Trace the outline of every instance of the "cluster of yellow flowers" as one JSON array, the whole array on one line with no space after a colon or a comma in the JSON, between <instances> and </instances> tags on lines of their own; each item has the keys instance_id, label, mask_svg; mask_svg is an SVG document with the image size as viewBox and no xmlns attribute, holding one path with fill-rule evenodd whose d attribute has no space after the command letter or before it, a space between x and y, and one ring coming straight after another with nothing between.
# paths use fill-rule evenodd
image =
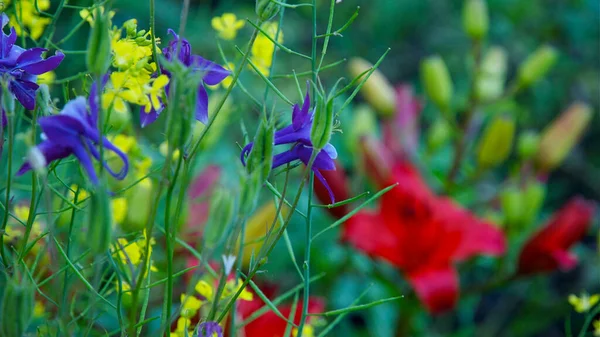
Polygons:
<instances>
[{"instance_id":1,"label":"cluster of yellow flowers","mask_svg":"<svg viewBox=\"0 0 600 337\"><path fill-rule=\"evenodd\" d=\"M201 297L199 298L194 295L182 294L180 298L182 305L182 307L175 331L170 333L170 337L184 337L186 334L191 336L193 333L191 324L191 320L199 311L203 304L209 303L213 300L214 290L210 283L204 280L199 280L195 286L195 292ZM221 300L226 299L232 296L242 287L243 283L240 279L234 280L232 279L227 281L220 297ZM244 288L237 300L248 301L253 300L253 293Z\"/></svg>"},{"instance_id":2,"label":"cluster of yellow flowers","mask_svg":"<svg viewBox=\"0 0 600 337\"><path fill-rule=\"evenodd\" d=\"M16 13L9 16L11 26L15 27L15 30L18 35L30 36L34 40L40 39L47 25L52 21L50 17L46 17L40 12L50 9L50 0L37 0L37 9L36 6L36 0L17 0L14 5L15 5L14 12ZM11 2L10 0L3 3L7 7Z\"/></svg>"},{"instance_id":3,"label":"cluster of yellow flowers","mask_svg":"<svg viewBox=\"0 0 600 337\"><path fill-rule=\"evenodd\" d=\"M262 29L267 35L261 32L258 36L253 46L252 45L250 60L263 75L267 76L270 74L270 70L273 60L273 56L276 46L274 40L280 44L283 43L283 32L279 28L278 23L274 22L266 22L261 27Z\"/></svg>"},{"instance_id":4,"label":"cluster of yellow flowers","mask_svg":"<svg viewBox=\"0 0 600 337\"><path fill-rule=\"evenodd\" d=\"M587 313L599 303L600 303L600 294L596 294L590 295L584 292L579 296L573 294L569 295L568 299L569 303L573 306L574 310L579 313ZM594 331L594 336L600 337L600 319L595 319L592 324Z\"/></svg>"}]
</instances>

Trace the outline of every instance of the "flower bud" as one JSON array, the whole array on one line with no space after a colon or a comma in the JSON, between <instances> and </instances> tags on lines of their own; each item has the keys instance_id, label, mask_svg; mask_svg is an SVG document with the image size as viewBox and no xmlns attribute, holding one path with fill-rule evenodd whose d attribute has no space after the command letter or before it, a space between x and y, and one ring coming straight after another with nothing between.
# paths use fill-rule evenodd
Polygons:
<instances>
[{"instance_id":1,"label":"flower bud","mask_svg":"<svg viewBox=\"0 0 600 337\"><path fill-rule=\"evenodd\" d=\"M439 118L434 121L427 134L427 143L429 151L435 151L448 142L451 136L451 129L449 123L443 119Z\"/></svg>"},{"instance_id":2,"label":"flower bud","mask_svg":"<svg viewBox=\"0 0 600 337\"><path fill-rule=\"evenodd\" d=\"M209 213L209 220L205 228L204 235L206 244L210 247L214 247L219 241L233 218L234 212L234 197L228 189L222 188L218 188L213 193L210 200Z\"/></svg>"},{"instance_id":3,"label":"flower bud","mask_svg":"<svg viewBox=\"0 0 600 337\"><path fill-rule=\"evenodd\" d=\"M515 130L515 122L513 118L505 115L495 117L488 125L484 132L479 144L479 149L477 158L479 166L483 168L490 168L498 165L505 161L510 154L512 146Z\"/></svg>"},{"instance_id":4,"label":"flower bud","mask_svg":"<svg viewBox=\"0 0 600 337\"><path fill-rule=\"evenodd\" d=\"M517 146L519 155L522 159L529 159L533 157L537 153L539 146L540 138L539 134L533 131L524 131L519 137Z\"/></svg>"},{"instance_id":5,"label":"flower bud","mask_svg":"<svg viewBox=\"0 0 600 337\"><path fill-rule=\"evenodd\" d=\"M536 218L543 204L545 198L546 190L545 185L536 181L532 181L528 183L523 192L523 200L525 204L523 211L522 218L522 222L524 226L528 226L532 225Z\"/></svg>"},{"instance_id":6,"label":"flower bud","mask_svg":"<svg viewBox=\"0 0 600 337\"><path fill-rule=\"evenodd\" d=\"M424 60L421 64L421 77L426 93L435 105L442 111L449 111L451 101L453 94L453 84L448 70L443 60L440 56L433 56Z\"/></svg>"},{"instance_id":7,"label":"flower bud","mask_svg":"<svg viewBox=\"0 0 600 337\"><path fill-rule=\"evenodd\" d=\"M126 198L128 207L127 210L126 220L121 225L121 229L127 232L135 232L140 231L146 227L151 207L155 197L153 193L153 184L151 179L147 178L138 183L127 191Z\"/></svg>"},{"instance_id":8,"label":"flower bud","mask_svg":"<svg viewBox=\"0 0 600 337\"><path fill-rule=\"evenodd\" d=\"M518 70L518 75L519 85L523 87L529 86L543 77L544 77L549 70L557 61L558 55L555 49L550 46L544 46L539 48L524 61L520 66Z\"/></svg>"},{"instance_id":9,"label":"flower bud","mask_svg":"<svg viewBox=\"0 0 600 337\"><path fill-rule=\"evenodd\" d=\"M500 47L491 47L483 58L479 74L477 75L476 86L475 88L477 97L480 101L485 102L497 99L501 97L504 91L507 66L507 56L505 50Z\"/></svg>"},{"instance_id":10,"label":"flower bud","mask_svg":"<svg viewBox=\"0 0 600 337\"><path fill-rule=\"evenodd\" d=\"M361 88L360 92L367 102L378 112L384 117L391 117L394 113L396 106L396 95L394 89L388 80L379 69L375 69ZM361 58L352 58L349 63L349 71L353 78L355 78L372 68L374 66L367 61Z\"/></svg>"},{"instance_id":11,"label":"flower bud","mask_svg":"<svg viewBox=\"0 0 600 337\"><path fill-rule=\"evenodd\" d=\"M280 4L276 3L271 0L256 0L256 4L255 9L258 16L260 20L264 21L268 21L278 13L280 9Z\"/></svg>"},{"instance_id":12,"label":"flower bud","mask_svg":"<svg viewBox=\"0 0 600 337\"><path fill-rule=\"evenodd\" d=\"M4 289L4 293L0 307L1 316L0 317L0 336L7 337L20 336L24 336L26 330L33 315L34 301L34 288L26 279L18 280L12 278L7 280Z\"/></svg>"},{"instance_id":13,"label":"flower bud","mask_svg":"<svg viewBox=\"0 0 600 337\"><path fill-rule=\"evenodd\" d=\"M133 38L137 36L137 20L135 19L130 19L123 23L123 27L125 30L128 38Z\"/></svg>"},{"instance_id":14,"label":"flower bud","mask_svg":"<svg viewBox=\"0 0 600 337\"><path fill-rule=\"evenodd\" d=\"M488 8L485 0L466 0L463 9L463 26L466 33L471 39L478 40L484 38L488 31L489 25Z\"/></svg>"},{"instance_id":15,"label":"flower bud","mask_svg":"<svg viewBox=\"0 0 600 337\"><path fill-rule=\"evenodd\" d=\"M362 168L367 176L381 188L388 187L392 175L392 169L395 158L384 145L376 139L372 137L365 137L361 140L362 160L363 166Z\"/></svg>"},{"instance_id":16,"label":"flower bud","mask_svg":"<svg viewBox=\"0 0 600 337\"><path fill-rule=\"evenodd\" d=\"M87 243L90 247L93 253L99 255L104 253L108 250L111 243L112 229L112 219L111 204L106 191L105 184L102 182L95 192L91 196L90 205L90 209L87 232Z\"/></svg>"},{"instance_id":17,"label":"flower bud","mask_svg":"<svg viewBox=\"0 0 600 337\"><path fill-rule=\"evenodd\" d=\"M117 130L122 130L126 128L130 125L131 125L131 114L127 111L120 111L113 109L112 109L110 113L108 122L112 128L112 129Z\"/></svg>"},{"instance_id":18,"label":"flower bud","mask_svg":"<svg viewBox=\"0 0 600 337\"><path fill-rule=\"evenodd\" d=\"M247 168L249 173L259 172L258 183L261 185L267 180L271 171L273 162L274 138L274 126L263 120L259 126L254 139L254 144L248 158Z\"/></svg>"},{"instance_id":19,"label":"flower bud","mask_svg":"<svg viewBox=\"0 0 600 337\"><path fill-rule=\"evenodd\" d=\"M544 172L548 172L560 165L562 162L579 140L592 117L592 110L588 105L581 103L574 103L548 126L543 131L539 145L539 149L536 156L535 161L538 168Z\"/></svg>"},{"instance_id":20,"label":"flower bud","mask_svg":"<svg viewBox=\"0 0 600 337\"><path fill-rule=\"evenodd\" d=\"M91 29L88 44L86 59L87 68L90 73L97 75L105 74L110 66L111 60L111 45L110 32L111 24L109 14L96 9L96 14L94 23Z\"/></svg>"},{"instance_id":21,"label":"flower bud","mask_svg":"<svg viewBox=\"0 0 600 337\"><path fill-rule=\"evenodd\" d=\"M502 191L500 195L500 199L504 215L505 221L508 225L513 225L518 224L521 219L524 212L525 203L524 200L523 195L517 187L513 186L509 186Z\"/></svg>"},{"instance_id":22,"label":"flower bud","mask_svg":"<svg viewBox=\"0 0 600 337\"><path fill-rule=\"evenodd\" d=\"M358 149L359 141L362 136L376 134L377 128L377 121L373 111L368 105L361 105L356 108L353 111L351 126L349 130L345 130L344 134L346 135L345 139L347 148L350 152L355 153Z\"/></svg>"},{"instance_id":23,"label":"flower bud","mask_svg":"<svg viewBox=\"0 0 600 337\"><path fill-rule=\"evenodd\" d=\"M333 99L329 99L326 103L320 96L317 100L317 104L314 115L314 120L312 125L310 138L315 150L321 150L329 143L333 129L334 112L333 109Z\"/></svg>"},{"instance_id":24,"label":"flower bud","mask_svg":"<svg viewBox=\"0 0 600 337\"><path fill-rule=\"evenodd\" d=\"M249 214L255 209L259 194L261 188L263 183L261 178L260 171L256 171L249 174L241 175L240 184L242 187L240 195L240 214Z\"/></svg>"}]
</instances>

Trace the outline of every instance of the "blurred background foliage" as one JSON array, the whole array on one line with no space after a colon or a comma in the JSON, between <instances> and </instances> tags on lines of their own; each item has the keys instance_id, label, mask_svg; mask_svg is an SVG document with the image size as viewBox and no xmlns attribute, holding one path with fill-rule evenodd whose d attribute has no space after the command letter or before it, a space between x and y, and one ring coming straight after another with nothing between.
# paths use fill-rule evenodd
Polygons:
<instances>
[{"instance_id":1,"label":"blurred background foliage","mask_svg":"<svg viewBox=\"0 0 600 337\"><path fill-rule=\"evenodd\" d=\"M518 119L518 128L540 130L576 99L592 104L595 116L583 140L561 167L551 175L545 206L547 210L555 210L571 196L581 194L595 200L600 198L600 152L598 142L600 131L597 113L600 102L600 2L596 0L489 0L490 28L488 44L502 46L509 54L508 78L512 78L518 65L539 46L549 43L559 51L559 62L543 80L516 95L516 104L504 109ZM597 266L548 277L541 276L494 290L484 295L470 295L467 285L457 312L433 318L419 310L419 303L412 296L348 316L332 336L400 336L396 326L413 311L419 311L413 322L416 333L429 336L449 335L438 331L455 331L451 336L563 336L564 322L571 309L566 300L568 294L586 289L589 293L600 292L600 271ZM344 0L337 7L333 27L342 26L360 5L360 13L354 24L339 37L332 38L325 64L356 56L375 62L389 46L391 51L379 68L393 84L411 83L422 96L418 65L424 57L438 53L446 61L456 88L456 97L466 97L470 75L468 69L470 42L462 30L461 15L463 0ZM371 262L365 257L337 243L337 233L329 233L314 243L314 275L327 270L326 276L313 287L314 294L328 298L328 308L347 307L369 284L373 285L367 297L372 300L409 292L409 287L392 267ZM218 41L210 23L212 17L231 11L241 18L253 17L254 0L195 0L192 5L185 34L198 53L210 59L221 62L217 46ZM200 156L203 162L213 164L232 163L240 152L235 142L243 143L239 125L241 119L253 131L259 111L241 92L235 91L230 112L224 122L225 136L214 139L214 145ZM310 11L307 6L292 10L286 9L283 27L284 45L308 55L310 48ZM286 289L298 281L284 246L280 245L269 261L267 272L261 276ZM148 28L148 1L116 0L112 5L118 11L113 20L118 27L129 18L137 18L139 29ZM157 35L167 42L166 28L179 27L180 0L157 0ZM311 62L279 52L273 74L285 74L309 70ZM74 55L57 70L57 79L85 70L85 55ZM349 77L346 63L321 73L324 82L328 88L340 77ZM253 73L245 72L240 80L259 98L264 90L264 83ZM58 21L56 36L65 36L81 19L74 12ZM470 263L484 267L481 271L468 271L469 283L487 279L485 268L496 262L482 258ZM594 240L590 239L582 250L580 266L597 263ZM62 47L66 50L86 49L87 29L83 29ZM291 224L290 233L297 256L302 256L303 226ZM285 79L274 82L294 101L299 101L293 80ZM164 128L160 121L139 132L158 142ZM323 32L327 24L329 1L319 1L319 26ZM423 114L422 126L425 131L438 114L428 105ZM316 232L333 221L323 211L315 218ZM346 123L341 125L345 134L333 136L333 142L339 145L354 126ZM248 40L251 30L247 24L234 43L241 45ZM231 43L222 47L230 61L239 57ZM581 326L582 317L573 317L572 326ZM69 4L89 5L90 1L79 0ZM342 148L344 162L353 162ZM277 107L284 114L289 110L284 106ZM235 187L237 181L224 183ZM511 169L507 166L502 176Z\"/></svg>"}]
</instances>

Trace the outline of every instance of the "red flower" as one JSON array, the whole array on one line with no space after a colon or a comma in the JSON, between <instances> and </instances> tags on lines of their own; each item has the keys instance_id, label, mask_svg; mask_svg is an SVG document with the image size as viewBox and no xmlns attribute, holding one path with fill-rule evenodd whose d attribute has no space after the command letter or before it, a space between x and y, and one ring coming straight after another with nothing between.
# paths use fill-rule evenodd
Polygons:
<instances>
[{"instance_id":1,"label":"red flower","mask_svg":"<svg viewBox=\"0 0 600 337\"><path fill-rule=\"evenodd\" d=\"M285 335L285 331L287 326L287 322L278 316L272 311L269 311L242 327L243 333L239 334L248 337L280 337ZM252 301L237 301L237 313L241 316L241 320L237 320L238 323L248 318L255 312L266 304L256 295ZM320 313L324 311L324 301L319 298L310 298L308 312L311 313ZM300 321L301 317L303 302L298 300L293 320L294 324L298 325ZM290 317L292 307L290 304L277 307L283 316ZM309 317L307 323L310 324L311 317Z\"/></svg>"},{"instance_id":2,"label":"red flower","mask_svg":"<svg viewBox=\"0 0 600 337\"><path fill-rule=\"evenodd\" d=\"M502 232L490 224L479 219L448 198L436 196L425 183L416 169L406 161L395 161L387 176L381 174L386 170L373 171L382 188L397 182L398 185L382 197L378 211L361 211L347 222L343 234L343 239L370 256L382 258L402 270L413 287L417 295L431 313L437 313L453 308L458 298L458 276L454 266L455 262L462 261L478 254L501 255L505 250L505 239ZM386 154L380 149L371 153Z\"/></svg>"},{"instance_id":3,"label":"red flower","mask_svg":"<svg viewBox=\"0 0 600 337\"><path fill-rule=\"evenodd\" d=\"M320 172L331 189L333 193L336 202L343 201L350 198L350 195L348 189L346 174L342 166L336 161L336 170L324 170ZM314 179L314 190L315 194L320 201L326 204L330 204L331 200L329 193L326 187L319 179ZM340 218L348 213L348 205L344 205L338 207L327 209L330 214L336 218Z\"/></svg>"},{"instance_id":4,"label":"red flower","mask_svg":"<svg viewBox=\"0 0 600 337\"><path fill-rule=\"evenodd\" d=\"M518 273L522 275L551 271L556 269L565 270L573 268L577 263L577 258L572 254L568 252L569 248L583 237L590 225L595 209L594 204L582 198L575 198L570 201L552 217L546 225L526 243L520 255Z\"/></svg>"}]
</instances>

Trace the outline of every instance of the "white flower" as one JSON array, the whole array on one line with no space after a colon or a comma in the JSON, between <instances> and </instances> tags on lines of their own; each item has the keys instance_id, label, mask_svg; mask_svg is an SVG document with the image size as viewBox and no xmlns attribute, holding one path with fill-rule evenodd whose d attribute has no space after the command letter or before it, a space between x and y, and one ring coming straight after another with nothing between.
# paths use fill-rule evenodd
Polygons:
<instances>
[{"instance_id":1,"label":"white flower","mask_svg":"<svg viewBox=\"0 0 600 337\"><path fill-rule=\"evenodd\" d=\"M236 256L232 255L224 255L222 256L225 273L226 277L227 276L229 275L232 269L236 259Z\"/></svg>"}]
</instances>

